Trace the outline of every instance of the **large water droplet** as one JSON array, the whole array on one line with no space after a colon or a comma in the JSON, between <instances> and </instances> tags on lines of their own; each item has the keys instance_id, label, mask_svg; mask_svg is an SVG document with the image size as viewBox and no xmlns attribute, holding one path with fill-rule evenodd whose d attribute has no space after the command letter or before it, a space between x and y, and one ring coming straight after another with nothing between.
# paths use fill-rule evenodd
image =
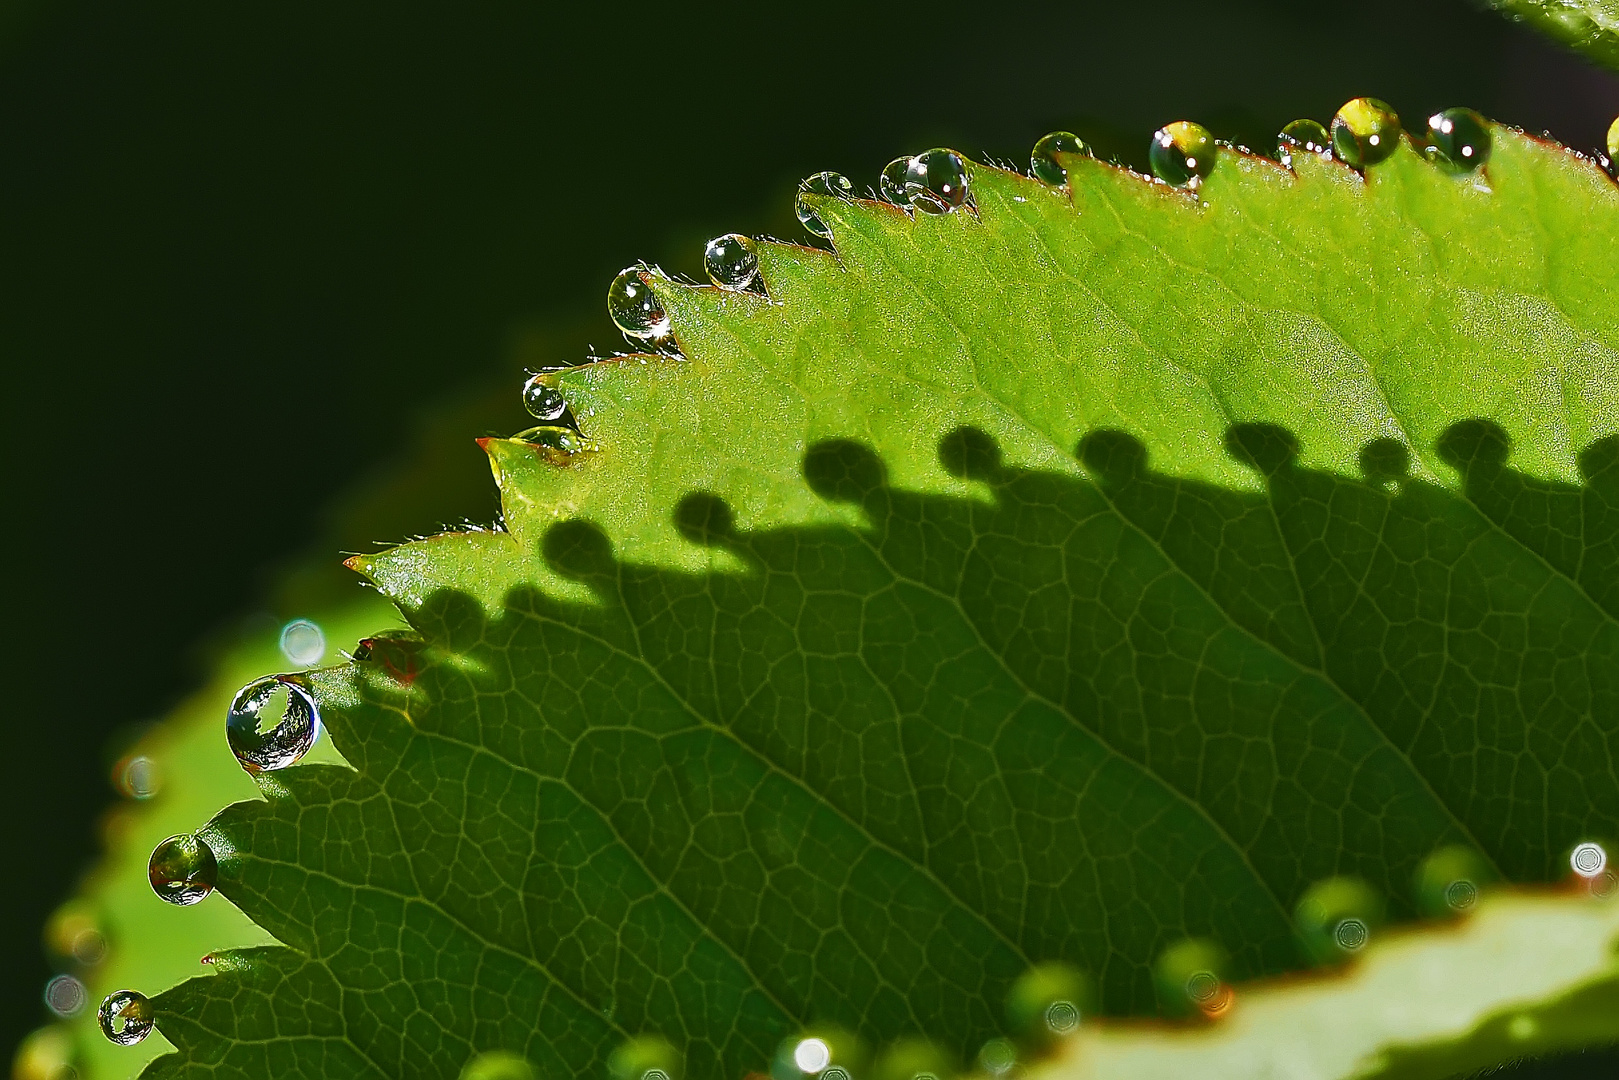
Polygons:
<instances>
[{"instance_id":1,"label":"large water droplet","mask_svg":"<svg viewBox=\"0 0 1619 1080\"><path fill-rule=\"evenodd\" d=\"M835 172L823 171L804 180L800 185L799 194L795 201L795 212L801 224L812 233L823 238L830 238L831 231L805 199L804 194L842 198L852 198L853 186L847 178Z\"/></svg>"},{"instance_id":2,"label":"large water droplet","mask_svg":"<svg viewBox=\"0 0 1619 1080\"><path fill-rule=\"evenodd\" d=\"M1474 849L1459 844L1438 849L1420 863L1413 878L1417 910L1430 917L1444 917L1467 912L1475 906L1482 890L1497 879L1491 865Z\"/></svg>"},{"instance_id":3,"label":"large water droplet","mask_svg":"<svg viewBox=\"0 0 1619 1080\"><path fill-rule=\"evenodd\" d=\"M1149 151L1149 162L1154 175L1161 180L1174 186L1194 186L1209 175L1215 164L1218 151L1214 138L1208 130L1200 125L1189 121L1178 121L1167 125L1155 132Z\"/></svg>"},{"instance_id":4,"label":"large water droplet","mask_svg":"<svg viewBox=\"0 0 1619 1080\"><path fill-rule=\"evenodd\" d=\"M811 1077L820 1080L858 1080L864 1076L867 1057L864 1045L855 1037L842 1029L817 1027L786 1039L780 1045L771 1066L773 1080L806 1080Z\"/></svg>"},{"instance_id":5,"label":"large water droplet","mask_svg":"<svg viewBox=\"0 0 1619 1080\"><path fill-rule=\"evenodd\" d=\"M522 398L525 409L538 420L549 423L561 419L566 411L567 403L561 391L554 384L554 373L547 371L532 374L522 386Z\"/></svg>"},{"instance_id":6,"label":"large water droplet","mask_svg":"<svg viewBox=\"0 0 1619 1080\"><path fill-rule=\"evenodd\" d=\"M188 906L199 902L212 892L217 881L217 863L211 847L197 835L182 834L167 838L153 850L149 863L149 879L153 890L160 899L178 906Z\"/></svg>"},{"instance_id":7,"label":"large water droplet","mask_svg":"<svg viewBox=\"0 0 1619 1080\"><path fill-rule=\"evenodd\" d=\"M293 619L282 628L279 639L280 651L289 662L299 667L311 667L319 663L326 651L326 641L320 626L307 619Z\"/></svg>"},{"instance_id":8,"label":"large water droplet","mask_svg":"<svg viewBox=\"0 0 1619 1080\"><path fill-rule=\"evenodd\" d=\"M942 214L960 207L966 203L969 192L969 177L966 162L960 155L946 148L936 148L924 152L911 159L906 172L906 194L912 206L927 213Z\"/></svg>"},{"instance_id":9,"label":"large water droplet","mask_svg":"<svg viewBox=\"0 0 1619 1080\"><path fill-rule=\"evenodd\" d=\"M682 1058L668 1041L658 1036L640 1036L621 1044L608 1057L608 1069L611 1080L682 1080Z\"/></svg>"},{"instance_id":10,"label":"large water droplet","mask_svg":"<svg viewBox=\"0 0 1619 1080\"><path fill-rule=\"evenodd\" d=\"M307 688L287 676L267 676L251 683L238 692L230 705L226 721L228 743L238 760L249 772L278 770L296 763L313 745L318 730L319 718L318 707ZM282 691L285 695L285 711L279 722L263 733L259 729L261 716Z\"/></svg>"},{"instance_id":11,"label":"large water droplet","mask_svg":"<svg viewBox=\"0 0 1619 1080\"><path fill-rule=\"evenodd\" d=\"M607 296L607 306L610 317L624 334L635 339L655 339L667 336L670 329L668 317L652 289L643 279L644 270L639 267L629 267L619 273L610 284Z\"/></svg>"},{"instance_id":12,"label":"large water droplet","mask_svg":"<svg viewBox=\"0 0 1619 1080\"><path fill-rule=\"evenodd\" d=\"M871 1075L872 1080L950 1080L958 1071L952 1057L931 1041L920 1038L912 1037L898 1040L886 1048L874 1064Z\"/></svg>"},{"instance_id":13,"label":"large water droplet","mask_svg":"<svg viewBox=\"0 0 1619 1080\"><path fill-rule=\"evenodd\" d=\"M1619 162L1619 118L1616 118L1608 130L1606 138L1606 144L1607 152L1610 162Z\"/></svg>"},{"instance_id":14,"label":"large water droplet","mask_svg":"<svg viewBox=\"0 0 1619 1080\"><path fill-rule=\"evenodd\" d=\"M1398 116L1387 103L1374 98L1356 98L1342 106L1332 120L1330 133L1333 153L1341 161L1359 170L1386 160L1398 148L1401 130Z\"/></svg>"},{"instance_id":15,"label":"large water droplet","mask_svg":"<svg viewBox=\"0 0 1619 1080\"><path fill-rule=\"evenodd\" d=\"M1428 126L1426 156L1436 164L1452 172L1463 173L1469 172L1486 163L1491 152L1491 136L1486 121L1479 113L1467 108L1451 108L1428 117Z\"/></svg>"},{"instance_id":16,"label":"large water droplet","mask_svg":"<svg viewBox=\"0 0 1619 1080\"><path fill-rule=\"evenodd\" d=\"M104 1035L114 1043L127 1046L139 1043L151 1032L154 1024L153 1010L149 999L144 995L132 990L118 990L106 997L99 1008L97 1016L99 1025Z\"/></svg>"},{"instance_id":17,"label":"large water droplet","mask_svg":"<svg viewBox=\"0 0 1619 1080\"><path fill-rule=\"evenodd\" d=\"M88 1001L88 991L82 982L72 975L62 974L54 977L47 982L43 995L45 1003L52 1013L61 1018L70 1018L78 1014Z\"/></svg>"},{"instance_id":18,"label":"large water droplet","mask_svg":"<svg viewBox=\"0 0 1619 1080\"><path fill-rule=\"evenodd\" d=\"M909 208L910 204L906 191L906 177L912 158L907 156L894 159L885 166L881 173L880 184L881 193L886 200L898 206Z\"/></svg>"},{"instance_id":19,"label":"large water droplet","mask_svg":"<svg viewBox=\"0 0 1619 1080\"><path fill-rule=\"evenodd\" d=\"M1033 177L1045 183L1060 187L1068 181L1067 171L1058 160L1057 155L1062 154L1073 156L1092 156L1090 148L1077 136L1071 132L1057 131L1045 135L1035 143L1031 153L1030 173Z\"/></svg>"},{"instance_id":20,"label":"large water droplet","mask_svg":"<svg viewBox=\"0 0 1619 1080\"><path fill-rule=\"evenodd\" d=\"M1008 993L1006 1011L1012 1033L1031 1046L1042 1046L1059 1037L1071 1034L1091 1015L1095 1000L1094 985L1089 977L1077 969L1063 963L1049 962L1034 966L1014 981Z\"/></svg>"},{"instance_id":21,"label":"large water droplet","mask_svg":"<svg viewBox=\"0 0 1619 1080\"><path fill-rule=\"evenodd\" d=\"M758 275L758 256L755 242L746 236L732 233L713 239L705 246L704 263L707 274L714 285L730 291L746 290Z\"/></svg>"},{"instance_id":22,"label":"large water droplet","mask_svg":"<svg viewBox=\"0 0 1619 1080\"><path fill-rule=\"evenodd\" d=\"M1281 164L1292 168L1294 153L1311 153L1322 157L1330 152L1329 136L1325 127L1313 119L1298 119L1284 126L1277 138L1277 157Z\"/></svg>"},{"instance_id":23,"label":"large water droplet","mask_svg":"<svg viewBox=\"0 0 1619 1080\"><path fill-rule=\"evenodd\" d=\"M1306 951L1319 963L1331 963L1343 960L1364 949L1383 920L1383 899L1364 881L1351 877L1335 877L1317 883L1308 889L1295 910L1296 927Z\"/></svg>"},{"instance_id":24,"label":"large water droplet","mask_svg":"<svg viewBox=\"0 0 1619 1080\"><path fill-rule=\"evenodd\" d=\"M1180 941L1166 948L1154 963L1153 974L1159 997L1166 1011L1175 1015L1203 1015L1212 1019L1228 1013L1235 995L1226 981L1228 958L1223 948L1211 940L1194 938Z\"/></svg>"}]
</instances>

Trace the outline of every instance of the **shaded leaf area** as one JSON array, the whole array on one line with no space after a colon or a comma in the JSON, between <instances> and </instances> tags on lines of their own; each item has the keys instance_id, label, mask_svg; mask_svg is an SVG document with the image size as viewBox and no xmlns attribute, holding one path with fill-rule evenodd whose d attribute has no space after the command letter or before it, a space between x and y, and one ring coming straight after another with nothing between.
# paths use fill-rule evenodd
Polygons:
<instances>
[{"instance_id":1,"label":"shaded leaf area","mask_svg":"<svg viewBox=\"0 0 1619 1080\"><path fill-rule=\"evenodd\" d=\"M1510 879L1555 878L1563 849L1619 819L1619 436L1594 441L1577 456L1583 484L1551 483L1514 469L1508 435L1490 420L1452 423L1431 450L1465 478L1459 493L1412 473L1403 444L1386 438L1361 447L1359 478L1303 465L1294 435L1270 423L1233 424L1224 435L1229 458L1261 482L1250 492L1167 474L1129 433L1094 429L1074 449L1087 476L1009 465L991 436L961 427L936 446L940 463L970 494L917 493L891 483L883 460L857 439L821 439L802 457L803 480L852 522L741 530L726 500L699 490L678 501L673 525L711 564L696 572L619 560L602 529L580 518L524 533L442 537L503 557L517 583L491 608L465 592L439 588L407 612L424 641L408 664L384 657L323 674L317 684L333 739L354 768L301 766L263 780L268 801L230 807L205 832L221 853L221 891L288 947L229 955L218 972L157 997L159 1025L181 1054L154 1062L148 1076L451 1077L479 1049L522 1052L547 1076L601 1076L609 1049L628 1036L657 1031L684 1048L690 1077L731 1076L765 1065L779 1038L809 1021L838 1022L877 1042L920 1030L964 1056L1001 1029L1005 989L1031 962L1063 959L1097 972L1109 1013L1153 1011L1148 965L1160 948L1188 934L1221 940L1239 978L1301 967L1289 913L1308 883L1335 872L1364 875L1407 917L1412 868L1440 843L1473 843Z\"/></svg>"}]
</instances>

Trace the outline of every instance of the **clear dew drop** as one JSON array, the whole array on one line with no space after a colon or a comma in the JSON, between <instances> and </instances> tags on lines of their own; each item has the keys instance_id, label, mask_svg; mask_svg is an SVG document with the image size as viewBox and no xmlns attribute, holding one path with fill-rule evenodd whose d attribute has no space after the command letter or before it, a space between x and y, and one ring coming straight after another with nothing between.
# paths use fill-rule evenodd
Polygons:
<instances>
[{"instance_id":1,"label":"clear dew drop","mask_svg":"<svg viewBox=\"0 0 1619 1080\"><path fill-rule=\"evenodd\" d=\"M795 212L799 221L808 231L822 238L831 238L831 231L805 199L804 195L844 198L852 198L853 186L847 178L835 172L823 171L802 181L799 188L799 194L795 201Z\"/></svg>"},{"instance_id":2,"label":"clear dew drop","mask_svg":"<svg viewBox=\"0 0 1619 1080\"><path fill-rule=\"evenodd\" d=\"M656 295L643 278L644 270L637 266L627 268L618 274L611 283L607 295L607 306L610 317L622 332L630 338L643 340L667 337L670 330L669 319Z\"/></svg>"},{"instance_id":3,"label":"clear dew drop","mask_svg":"<svg viewBox=\"0 0 1619 1080\"><path fill-rule=\"evenodd\" d=\"M1363 169L1386 160L1398 149L1401 131L1399 117L1387 103L1375 98L1357 98L1348 102L1338 110L1331 123L1330 134L1333 153L1342 162L1358 169Z\"/></svg>"},{"instance_id":4,"label":"clear dew drop","mask_svg":"<svg viewBox=\"0 0 1619 1080\"><path fill-rule=\"evenodd\" d=\"M212 892L217 882L218 865L211 847L199 837L191 834L170 836L155 847L149 861L149 881L154 892L160 899L178 906L188 906L200 902Z\"/></svg>"},{"instance_id":5,"label":"clear dew drop","mask_svg":"<svg viewBox=\"0 0 1619 1080\"><path fill-rule=\"evenodd\" d=\"M279 649L288 662L300 667L313 667L323 659L326 651L326 640L320 627L309 619L293 619L282 627L279 637Z\"/></svg>"},{"instance_id":6,"label":"clear dew drop","mask_svg":"<svg viewBox=\"0 0 1619 1080\"><path fill-rule=\"evenodd\" d=\"M888 163L882 171L879 183L882 196L887 201L898 206L910 208L910 203L906 193L906 177L912 157L899 157Z\"/></svg>"},{"instance_id":7,"label":"clear dew drop","mask_svg":"<svg viewBox=\"0 0 1619 1080\"><path fill-rule=\"evenodd\" d=\"M1043 136L1035 143L1031 153L1030 175L1049 185L1060 186L1068 182L1067 170L1059 163L1057 155L1082 156L1093 156L1089 147L1074 133L1063 131L1056 131Z\"/></svg>"},{"instance_id":8,"label":"clear dew drop","mask_svg":"<svg viewBox=\"0 0 1619 1080\"><path fill-rule=\"evenodd\" d=\"M1487 123L1479 113L1467 108L1452 108L1434 114L1428 118L1427 146L1424 151L1429 160L1450 172L1464 175L1487 163L1491 150L1491 136Z\"/></svg>"},{"instance_id":9,"label":"clear dew drop","mask_svg":"<svg viewBox=\"0 0 1619 1080\"><path fill-rule=\"evenodd\" d=\"M228 710L226 721L227 740L238 761L250 772L279 770L295 763L312 747L318 732L319 712L314 699L307 688L287 676L268 676L252 682L237 693ZM281 692L285 692L285 708L282 718L267 731L260 731L260 718Z\"/></svg>"},{"instance_id":10,"label":"clear dew drop","mask_svg":"<svg viewBox=\"0 0 1619 1080\"><path fill-rule=\"evenodd\" d=\"M717 287L731 291L747 290L757 278L759 263L755 241L743 235L733 233L718 237L708 242L704 252L704 266L710 280Z\"/></svg>"},{"instance_id":11,"label":"clear dew drop","mask_svg":"<svg viewBox=\"0 0 1619 1080\"><path fill-rule=\"evenodd\" d=\"M969 176L965 159L948 148L934 148L912 158L907 166L905 188L908 199L914 208L932 214L943 214L965 205L969 194Z\"/></svg>"},{"instance_id":12,"label":"clear dew drop","mask_svg":"<svg viewBox=\"0 0 1619 1080\"><path fill-rule=\"evenodd\" d=\"M540 372L529 377L522 386L522 398L525 409L534 417L543 422L553 422L561 419L566 411L567 403L560 389L551 384L554 376L548 372Z\"/></svg>"},{"instance_id":13,"label":"clear dew drop","mask_svg":"<svg viewBox=\"0 0 1619 1080\"><path fill-rule=\"evenodd\" d=\"M1616 118L1607 131L1606 142L1607 155L1611 163L1619 161L1619 118Z\"/></svg>"},{"instance_id":14,"label":"clear dew drop","mask_svg":"<svg viewBox=\"0 0 1619 1080\"><path fill-rule=\"evenodd\" d=\"M148 1036L154 1025L153 1009L148 997L133 990L118 990L106 997L100 1005L97 1015L98 1023L105 1037L117 1044L127 1046L138 1043Z\"/></svg>"},{"instance_id":15,"label":"clear dew drop","mask_svg":"<svg viewBox=\"0 0 1619 1080\"><path fill-rule=\"evenodd\" d=\"M88 991L83 983L73 975L61 974L50 979L45 986L43 996L45 1003L52 1013L58 1017L65 1019L75 1016L83 1009L88 1000Z\"/></svg>"},{"instance_id":16,"label":"clear dew drop","mask_svg":"<svg viewBox=\"0 0 1619 1080\"><path fill-rule=\"evenodd\" d=\"M1330 153L1330 137L1325 127L1313 119L1297 119L1283 127L1277 138L1277 157L1282 165L1292 168L1294 153L1307 153L1324 156Z\"/></svg>"},{"instance_id":17,"label":"clear dew drop","mask_svg":"<svg viewBox=\"0 0 1619 1080\"><path fill-rule=\"evenodd\" d=\"M1497 876L1491 864L1477 851L1464 845L1448 845L1435 851L1418 865L1414 878L1414 896L1418 911L1427 917L1442 918L1464 914L1475 907L1482 892L1495 882Z\"/></svg>"},{"instance_id":18,"label":"clear dew drop","mask_svg":"<svg viewBox=\"0 0 1619 1080\"><path fill-rule=\"evenodd\" d=\"M1200 125L1189 121L1177 121L1165 126L1154 133L1149 151L1149 164L1155 176L1166 183L1178 187L1194 187L1210 174L1215 165L1218 149L1212 133Z\"/></svg>"}]
</instances>

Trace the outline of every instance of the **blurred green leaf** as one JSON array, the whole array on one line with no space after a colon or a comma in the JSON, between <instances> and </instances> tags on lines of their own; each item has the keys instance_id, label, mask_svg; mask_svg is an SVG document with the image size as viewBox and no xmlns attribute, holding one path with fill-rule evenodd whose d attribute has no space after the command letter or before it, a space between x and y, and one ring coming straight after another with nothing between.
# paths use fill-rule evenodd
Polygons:
<instances>
[{"instance_id":1,"label":"blurred green leaf","mask_svg":"<svg viewBox=\"0 0 1619 1080\"><path fill-rule=\"evenodd\" d=\"M1613 70L1619 70L1619 3L1614 0L1484 0L1487 4L1516 21L1522 22L1564 44L1577 49L1595 61Z\"/></svg>"}]
</instances>

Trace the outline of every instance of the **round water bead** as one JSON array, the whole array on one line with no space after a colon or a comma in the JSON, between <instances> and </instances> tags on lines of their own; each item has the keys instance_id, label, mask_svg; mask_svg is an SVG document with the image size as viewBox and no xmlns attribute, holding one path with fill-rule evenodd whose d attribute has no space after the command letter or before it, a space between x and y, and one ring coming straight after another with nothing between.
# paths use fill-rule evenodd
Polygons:
<instances>
[{"instance_id":1,"label":"round water bead","mask_svg":"<svg viewBox=\"0 0 1619 1080\"><path fill-rule=\"evenodd\" d=\"M1356 98L1342 106L1332 120L1330 134L1333 153L1342 162L1358 169L1381 163L1398 149L1401 128L1397 114L1386 102L1373 98Z\"/></svg>"},{"instance_id":2,"label":"round water bead","mask_svg":"<svg viewBox=\"0 0 1619 1080\"><path fill-rule=\"evenodd\" d=\"M1067 170L1058 162L1057 155L1062 154L1074 156L1093 156L1089 147L1075 134L1063 130L1046 134L1036 142L1031 153L1030 175L1041 181L1054 186L1061 186L1068 181Z\"/></svg>"},{"instance_id":3,"label":"round water bead","mask_svg":"<svg viewBox=\"0 0 1619 1080\"><path fill-rule=\"evenodd\" d=\"M912 157L898 157L887 164L882 171L880 179L881 193L886 200L901 207L909 208L910 204L906 194L906 176Z\"/></svg>"},{"instance_id":4,"label":"round water bead","mask_svg":"<svg viewBox=\"0 0 1619 1080\"><path fill-rule=\"evenodd\" d=\"M551 384L554 376L549 372L539 372L527 379L522 388L522 398L525 409L537 419L543 422L553 422L561 419L567 409L567 403L560 389Z\"/></svg>"},{"instance_id":5,"label":"round water bead","mask_svg":"<svg viewBox=\"0 0 1619 1080\"><path fill-rule=\"evenodd\" d=\"M1068 965L1056 962L1037 964L1016 979L1008 992L1006 1012L1012 1033L1027 1044L1036 1047L1043 1046L1056 1038L1070 1034L1091 1014L1095 1003L1094 984L1086 974Z\"/></svg>"},{"instance_id":6,"label":"round water bead","mask_svg":"<svg viewBox=\"0 0 1619 1080\"><path fill-rule=\"evenodd\" d=\"M746 290L758 275L758 256L755 241L745 236L733 233L718 237L708 242L704 252L704 267L713 284L723 289L734 291Z\"/></svg>"},{"instance_id":7,"label":"round water bead","mask_svg":"<svg viewBox=\"0 0 1619 1080\"><path fill-rule=\"evenodd\" d=\"M1306 892L1295 909L1295 926L1306 951L1319 963L1331 963L1343 960L1363 949L1383 920L1383 899L1363 880L1351 877L1334 877L1314 884Z\"/></svg>"},{"instance_id":8,"label":"round water bead","mask_svg":"<svg viewBox=\"0 0 1619 1080\"><path fill-rule=\"evenodd\" d=\"M952 1057L931 1041L915 1037L899 1039L886 1048L876 1061L871 1074L872 1080L948 1080L958 1072Z\"/></svg>"},{"instance_id":9,"label":"round water bead","mask_svg":"<svg viewBox=\"0 0 1619 1080\"><path fill-rule=\"evenodd\" d=\"M1328 132L1324 126L1312 119L1298 119L1284 126L1277 138L1277 158L1283 166L1292 167L1293 153L1298 152L1325 155L1331 151Z\"/></svg>"},{"instance_id":10,"label":"round water bead","mask_svg":"<svg viewBox=\"0 0 1619 1080\"><path fill-rule=\"evenodd\" d=\"M1607 131L1606 142L1607 154L1611 161L1619 161L1619 118L1617 117Z\"/></svg>"},{"instance_id":11,"label":"round water bead","mask_svg":"<svg viewBox=\"0 0 1619 1080\"><path fill-rule=\"evenodd\" d=\"M801 182L798 196L795 202L795 213L801 224L812 233L823 238L830 238L832 232L804 199L803 195L813 195L846 198L852 197L853 187L846 177L834 172L826 171L815 174Z\"/></svg>"},{"instance_id":12,"label":"round water bead","mask_svg":"<svg viewBox=\"0 0 1619 1080\"><path fill-rule=\"evenodd\" d=\"M1165 949L1153 964L1153 976L1159 997L1167 1012L1178 1015L1194 1015L1199 1012L1212 1018L1226 1012L1234 996L1226 981L1228 958L1224 950L1216 943L1208 939L1190 938L1178 942Z\"/></svg>"},{"instance_id":13,"label":"round water bead","mask_svg":"<svg viewBox=\"0 0 1619 1080\"><path fill-rule=\"evenodd\" d=\"M772 1080L806 1080L813 1077L819 1080L855 1080L864 1076L867 1057L864 1045L858 1038L841 1029L826 1027L816 1027L785 1039L779 1046L771 1067Z\"/></svg>"},{"instance_id":14,"label":"round water bead","mask_svg":"<svg viewBox=\"0 0 1619 1080\"><path fill-rule=\"evenodd\" d=\"M1429 116L1426 153L1430 160L1452 172L1463 173L1469 172L1486 163L1491 152L1491 137L1486 121L1479 113L1467 108L1451 108Z\"/></svg>"},{"instance_id":15,"label":"round water bead","mask_svg":"<svg viewBox=\"0 0 1619 1080\"><path fill-rule=\"evenodd\" d=\"M279 770L295 763L312 747L318 731L319 719L318 707L308 689L286 676L268 676L257 680L240 690L231 703L226 717L226 732L229 745L240 763L250 772ZM260 716L281 690L287 695L282 720L265 733L259 730Z\"/></svg>"},{"instance_id":16,"label":"round water bead","mask_svg":"<svg viewBox=\"0 0 1619 1080\"><path fill-rule=\"evenodd\" d=\"M99 1025L104 1035L113 1042L125 1046L133 1045L143 1040L152 1030L154 1023L153 1009L149 1000L145 995L129 990L118 990L106 997L99 1008L97 1016Z\"/></svg>"},{"instance_id":17,"label":"round water bead","mask_svg":"<svg viewBox=\"0 0 1619 1080\"><path fill-rule=\"evenodd\" d=\"M323 631L317 624L307 619L293 619L282 627L279 639L279 649L289 662L302 667L311 667L319 663L326 653L326 642Z\"/></svg>"},{"instance_id":18,"label":"round water bead","mask_svg":"<svg viewBox=\"0 0 1619 1080\"><path fill-rule=\"evenodd\" d=\"M1496 881L1496 874L1486 859L1474 849L1463 845L1450 845L1436 850L1419 864L1414 876L1414 891L1417 909L1423 914L1432 917L1444 917L1467 912L1475 906L1482 890Z\"/></svg>"},{"instance_id":19,"label":"round water bead","mask_svg":"<svg viewBox=\"0 0 1619 1080\"><path fill-rule=\"evenodd\" d=\"M217 882L218 865L211 847L197 835L183 834L169 837L156 846L149 861L149 879L153 890L160 899L178 906L188 906L199 902L212 892Z\"/></svg>"},{"instance_id":20,"label":"round water bead","mask_svg":"<svg viewBox=\"0 0 1619 1080\"><path fill-rule=\"evenodd\" d=\"M969 177L966 162L959 154L946 148L935 148L918 155L910 160L906 173L905 190L912 206L927 213L942 214L958 208L966 203L969 192Z\"/></svg>"},{"instance_id":21,"label":"round water bead","mask_svg":"<svg viewBox=\"0 0 1619 1080\"><path fill-rule=\"evenodd\" d=\"M1178 121L1167 125L1154 133L1149 152L1149 162L1154 175L1163 181L1177 187L1191 186L1208 176L1214 166L1217 154L1217 146L1211 133L1201 125L1188 121Z\"/></svg>"},{"instance_id":22,"label":"round water bead","mask_svg":"<svg viewBox=\"0 0 1619 1080\"><path fill-rule=\"evenodd\" d=\"M652 289L643 279L643 271L639 266L627 268L619 273L610 284L607 296L608 314L621 331L629 337L639 339L655 339L667 336L670 329L668 317Z\"/></svg>"},{"instance_id":23,"label":"round water bead","mask_svg":"<svg viewBox=\"0 0 1619 1080\"><path fill-rule=\"evenodd\" d=\"M608 1058L608 1070L611 1080L682 1080L681 1056L668 1041L654 1034L633 1038L615 1048Z\"/></svg>"}]
</instances>

